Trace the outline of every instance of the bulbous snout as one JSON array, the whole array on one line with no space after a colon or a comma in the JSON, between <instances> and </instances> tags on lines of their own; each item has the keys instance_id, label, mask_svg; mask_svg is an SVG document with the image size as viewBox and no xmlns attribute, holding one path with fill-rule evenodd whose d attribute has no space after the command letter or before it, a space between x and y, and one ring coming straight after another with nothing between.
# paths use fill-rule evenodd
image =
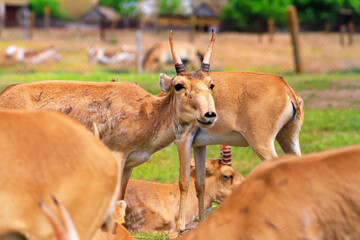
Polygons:
<instances>
[{"instance_id":1,"label":"bulbous snout","mask_svg":"<svg viewBox=\"0 0 360 240\"><path fill-rule=\"evenodd\" d=\"M217 119L217 113L216 113L214 100L211 94L209 93L205 93L198 97L197 105L198 105L197 123L200 127L205 128L213 126Z\"/></svg>"}]
</instances>

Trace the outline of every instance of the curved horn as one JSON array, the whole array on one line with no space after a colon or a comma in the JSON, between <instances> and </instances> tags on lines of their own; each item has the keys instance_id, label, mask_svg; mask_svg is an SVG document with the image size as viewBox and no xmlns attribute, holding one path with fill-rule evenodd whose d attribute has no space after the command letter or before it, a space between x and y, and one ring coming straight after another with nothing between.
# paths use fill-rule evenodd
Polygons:
<instances>
[{"instance_id":1,"label":"curved horn","mask_svg":"<svg viewBox=\"0 0 360 240\"><path fill-rule=\"evenodd\" d=\"M98 139L100 139L99 131L97 126L95 122L93 122L93 126L94 136Z\"/></svg>"},{"instance_id":2,"label":"curved horn","mask_svg":"<svg viewBox=\"0 0 360 240\"><path fill-rule=\"evenodd\" d=\"M209 72L210 62L210 61L212 54L214 44L215 40L215 33L213 29L212 30L212 37L209 45L204 56L203 61L201 65L201 70L205 72Z\"/></svg>"},{"instance_id":3,"label":"curved horn","mask_svg":"<svg viewBox=\"0 0 360 240\"><path fill-rule=\"evenodd\" d=\"M222 165L223 164L230 165L231 167L231 151L230 146L226 145L220 145L221 157L220 161Z\"/></svg>"},{"instance_id":4,"label":"curved horn","mask_svg":"<svg viewBox=\"0 0 360 240\"><path fill-rule=\"evenodd\" d=\"M173 55L173 60L175 64L175 68L177 73L184 72L186 72L184 65L181 60L181 59L176 50L174 47L173 40L173 33L171 29L169 35L169 40L171 49L172 57Z\"/></svg>"}]
</instances>

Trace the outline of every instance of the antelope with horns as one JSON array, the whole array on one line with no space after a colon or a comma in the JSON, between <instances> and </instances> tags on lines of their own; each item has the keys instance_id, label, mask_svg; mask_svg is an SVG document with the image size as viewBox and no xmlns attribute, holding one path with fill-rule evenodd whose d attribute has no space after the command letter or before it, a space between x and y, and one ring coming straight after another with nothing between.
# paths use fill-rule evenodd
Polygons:
<instances>
[{"instance_id":1,"label":"antelope with horns","mask_svg":"<svg viewBox=\"0 0 360 240\"><path fill-rule=\"evenodd\" d=\"M125 220L125 227L135 232L164 231L171 231L175 228L179 210L180 192L178 184L163 184L150 182L139 180L130 180L126 190L125 200L128 204ZM221 203L233 190L237 186L244 180L243 176L231 167L231 152L227 149L220 159L208 159L206 163L206 182L208 186L205 193L205 208L210 210L212 202ZM187 229L192 227L195 223L195 219L198 214L198 206L194 184L196 168L191 171L190 184L190 191L187 199L186 224Z\"/></svg>"},{"instance_id":2,"label":"antelope with horns","mask_svg":"<svg viewBox=\"0 0 360 240\"><path fill-rule=\"evenodd\" d=\"M187 133L177 144L180 163L180 174L179 183L181 192L180 211L176 229L170 236L177 236L179 232L185 229L185 201L189 184L191 150L193 146L197 172L195 184L199 201L199 217L201 222L204 218L204 204L206 145L216 145L223 144L244 147L248 146L263 160L270 159L277 156L274 145L275 138L285 153L301 155L299 140L299 133L303 122L304 106L302 98L287 84L283 78L276 75L251 72L216 72L208 74L214 82L213 96L218 118L213 127L205 129L198 128L194 131ZM206 54L204 58L210 58Z\"/></svg>"},{"instance_id":3,"label":"antelope with horns","mask_svg":"<svg viewBox=\"0 0 360 240\"><path fill-rule=\"evenodd\" d=\"M170 64L172 60L172 57L168 49L167 43L163 42L156 44L146 52L143 62L144 69L149 72L154 72L161 69L166 64ZM186 66L194 69L201 63L202 55L193 44L185 42L178 42L177 44L180 48L179 55L182 60L186 65Z\"/></svg>"},{"instance_id":4,"label":"antelope with horns","mask_svg":"<svg viewBox=\"0 0 360 240\"><path fill-rule=\"evenodd\" d=\"M24 236L28 239L57 239L50 223L37 205L36 199L39 199L50 208L54 206L50 197L52 193L68 210L72 217L81 240L89 239L105 220L110 231L113 223L112 217L119 194L121 176L120 165L111 151L89 131L78 122L64 114L53 111L24 111L10 110L8 111L0 111L0 183L1 187L0 196L0 240L13 233Z\"/></svg>"},{"instance_id":5,"label":"antelope with horns","mask_svg":"<svg viewBox=\"0 0 360 240\"><path fill-rule=\"evenodd\" d=\"M242 184L225 200L221 206L196 228L180 239L187 240L223 239L230 240L299 240L310 239L314 240L331 239L344 239L353 240L360 239L360 145L305 155L301 157L293 156L286 156L261 163L253 170Z\"/></svg>"},{"instance_id":6,"label":"antelope with horns","mask_svg":"<svg viewBox=\"0 0 360 240\"><path fill-rule=\"evenodd\" d=\"M125 188L133 168L147 161L151 154L170 144L176 139L180 139L187 131L192 130L194 125L207 128L213 125L217 117L214 102L212 95L213 82L204 67L209 66L209 57L204 59L201 69L195 72L187 72L173 45L172 31L169 38L177 75L171 78L161 74L159 85L165 93L154 96L135 84L123 82L106 82L100 83L65 81L47 81L15 85L7 88L0 95L0 109L51 109L61 111L78 120L89 129L96 123L101 140L110 148L121 161L123 170L122 189L121 200L125 193ZM211 56L214 40L214 32L207 51L207 55Z\"/></svg>"}]
</instances>

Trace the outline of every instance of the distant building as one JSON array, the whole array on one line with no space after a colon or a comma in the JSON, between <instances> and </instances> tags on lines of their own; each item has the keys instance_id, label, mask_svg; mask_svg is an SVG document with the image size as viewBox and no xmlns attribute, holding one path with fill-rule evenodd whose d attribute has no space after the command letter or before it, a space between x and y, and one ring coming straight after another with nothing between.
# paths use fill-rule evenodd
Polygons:
<instances>
[{"instance_id":1,"label":"distant building","mask_svg":"<svg viewBox=\"0 0 360 240\"><path fill-rule=\"evenodd\" d=\"M94 24L98 24L102 22L110 23L117 22L121 19L120 15L112 8L110 7L100 6L96 6L92 8L87 12L86 12L82 18L82 20L86 23Z\"/></svg>"},{"instance_id":2,"label":"distant building","mask_svg":"<svg viewBox=\"0 0 360 240\"><path fill-rule=\"evenodd\" d=\"M29 0L1 0L0 5L0 29L5 26L7 27L11 27L20 25L21 21L21 15L23 11L28 10Z\"/></svg>"},{"instance_id":3,"label":"distant building","mask_svg":"<svg viewBox=\"0 0 360 240\"><path fill-rule=\"evenodd\" d=\"M195 18L195 25L197 29L202 30L208 31L210 29L214 29L216 32L219 28L220 24L221 21L220 16L222 9L220 6L214 3L203 2L201 4L194 8L193 14Z\"/></svg>"}]
</instances>

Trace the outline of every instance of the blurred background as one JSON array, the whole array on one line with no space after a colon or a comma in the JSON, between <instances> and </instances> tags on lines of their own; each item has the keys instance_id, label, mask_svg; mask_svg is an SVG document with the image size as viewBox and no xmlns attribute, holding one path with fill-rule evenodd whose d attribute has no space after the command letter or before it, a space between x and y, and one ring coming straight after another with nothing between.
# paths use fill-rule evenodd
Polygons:
<instances>
[{"instance_id":1,"label":"blurred background","mask_svg":"<svg viewBox=\"0 0 360 240\"><path fill-rule=\"evenodd\" d=\"M183 59L187 63L189 68L197 68L210 39L209 30L214 29L217 33L214 53L211 65L212 71L258 71L281 74L295 72L294 53L290 31L289 13L290 5L295 6L299 30L297 37L298 59L303 72L320 73L338 71L358 71L360 67L360 1L356 0L251 0L91 0L2 0L0 4L0 73L51 72L70 72L85 73L101 71L116 72L133 72L137 73L173 70L169 54L168 35L169 29L174 29L174 39Z\"/></svg>"},{"instance_id":2,"label":"blurred background","mask_svg":"<svg viewBox=\"0 0 360 240\"><path fill-rule=\"evenodd\" d=\"M159 73L164 72L173 77L175 73L168 41L169 29L173 29L175 45L188 70L199 68L202 56L210 42L212 28L216 31L216 38L210 71L256 71L281 75L305 101L305 118L300 137L302 153L307 153L360 143L360 0L164 0L0 0L0 91L10 84L46 80L111 81L114 77L121 81L136 82L147 91L156 94L160 92L158 85ZM175 145L152 155L150 161L136 168L131 177L174 184L178 179L178 159ZM250 149L233 147L233 166L246 176L260 160ZM218 158L220 154L218 146L208 146L208 158ZM276 151L281 155L281 148L276 144Z\"/></svg>"}]
</instances>

